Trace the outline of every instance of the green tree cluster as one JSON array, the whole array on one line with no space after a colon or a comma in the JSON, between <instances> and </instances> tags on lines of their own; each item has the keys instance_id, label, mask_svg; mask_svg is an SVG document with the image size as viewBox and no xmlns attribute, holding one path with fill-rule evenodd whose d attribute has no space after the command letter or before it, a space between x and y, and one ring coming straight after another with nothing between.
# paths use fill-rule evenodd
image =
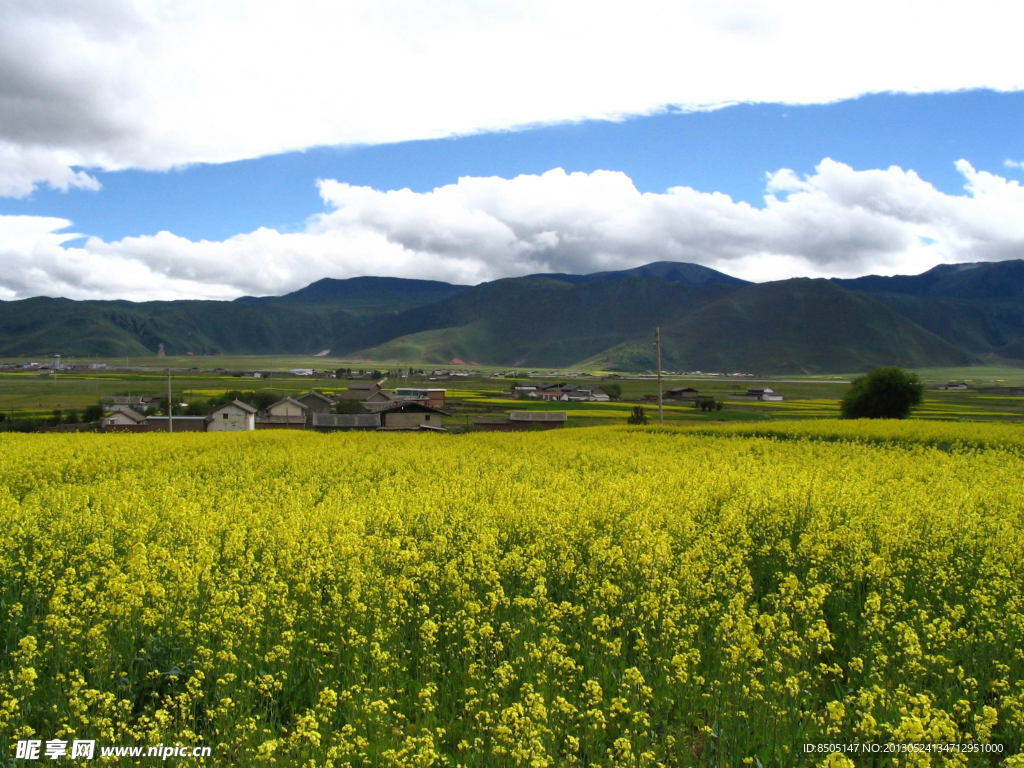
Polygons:
<instances>
[{"instance_id":1,"label":"green tree cluster","mask_svg":"<svg viewBox=\"0 0 1024 768\"><path fill-rule=\"evenodd\" d=\"M902 419L909 415L912 407L922 403L924 387L917 375L897 367L881 367L855 379L841 401L840 409L842 417L850 419L869 418Z\"/></svg>"},{"instance_id":2,"label":"green tree cluster","mask_svg":"<svg viewBox=\"0 0 1024 768\"><path fill-rule=\"evenodd\" d=\"M608 395L610 399L616 401L620 399L622 395L622 388L620 384L616 383L602 383L600 388Z\"/></svg>"}]
</instances>

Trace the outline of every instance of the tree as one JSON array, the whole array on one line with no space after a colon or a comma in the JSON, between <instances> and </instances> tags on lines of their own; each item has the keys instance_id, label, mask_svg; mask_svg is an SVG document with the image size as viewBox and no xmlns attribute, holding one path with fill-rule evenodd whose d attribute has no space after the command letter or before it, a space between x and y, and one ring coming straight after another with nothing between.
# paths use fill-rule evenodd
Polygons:
<instances>
[{"instance_id":1,"label":"tree","mask_svg":"<svg viewBox=\"0 0 1024 768\"><path fill-rule=\"evenodd\" d=\"M363 407L361 402L357 400L347 399L341 399L336 402L331 409L334 414L356 414L367 413Z\"/></svg>"},{"instance_id":2,"label":"tree","mask_svg":"<svg viewBox=\"0 0 1024 768\"><path fill-rule=\"evenodd\" d=\"M628 424L638 425L647 424L648 422L646 410L641 406L633 406L630 417L628 419Z\"/></svg>"},{"instance_id":3,"label":"tree","mask_svg":"<svg viewBox=\"0 0 1024 768\"><path fill-rule=\"evenodd\" d=\"M86 407L82 419L87 422L94 422L99 421L103 416L104 410L101 404L94 404Z\"/></svg>"},{"instance_id":4,"label":"tree","mask_svg":"<svg viewBox=\"0 0 1024 768\"><path fill-rule=\"evenodd\" d=\"M602 383L601 388L608 395L611 400L620 400L622 393L622 388L620 384L614 383L610 383L606 384Z\"/></svg>"},{"instance_id":5,"label":"tree","mask_svg":"<svg viewBox=\"0 0 1024 768\"><path fill-rule=\"evenodd\" d=\"M185 408L184 415L189 416L198 416L205 415L212 409L209 400L205 399L191 399Z\"/></svg>"},{"instance_id":6,"label":"tree","mask_svg":"<svg viewBox=\"0 0 1024 768\"><path fill-rule=\"evenodd\" d=\"M851 386L842 399L840 409L843 418L907 418L912 407L922 403L924 386L917 375L896 367L883 367L874 369L867 374L854 379Z\"/></svg>"}]
</instances>

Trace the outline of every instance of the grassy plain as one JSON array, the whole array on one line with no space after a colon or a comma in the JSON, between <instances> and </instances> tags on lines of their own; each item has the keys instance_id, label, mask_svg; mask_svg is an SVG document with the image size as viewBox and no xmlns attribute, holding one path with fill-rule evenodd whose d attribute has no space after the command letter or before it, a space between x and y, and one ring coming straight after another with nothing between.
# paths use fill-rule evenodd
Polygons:
<instances>
[{"instance_id":1,"label":"grassy plain","mask_svg":"<svg viewBox=\"0 0 1024 768\"><path fill-rule=\"evenodd\" d=\"M108 359L102 361L119 368L110 371L70 372L44 376L34 372L0 371L0 412L8 417L45 415L55 410L82 409L104 396L119 394L165 395L167 387L166 368L171 368L174 396L186 402L232 390L268 390L283 396L317 388L328 393L345 387L344 380L297 377L284 373L293 367L332 370L340 367L388 369L388 364L320 357L187 357ZM702 412L689 405L667 404L663 412L667 422L758 421L780 419L828 418L837 414L839 401L854 373L829 376L790 376L768 379L741 377L665 376L663 387L691 386L726 403L722 411ZM568 411L570 426L591 426L626 421L634 404L643 403L651 419L657 418L657 407L644 400L657 394L656 381L649 377L606 378L594 371L595 378L566 379L563 372L541 371L531 381L572 381L581 385L615 382L623 388L622 402L541 404L530 400L512 400L506 393L517 380L499 376L509 369L472 368L478 375L433 382L424 377L388 381L388 385L444 386L449 390L448 402L453 411L450 426L467 426L473 417L524 408ZM924 405L915 411L914 418L946 420L1015 420L1024 418L1024 396L992 391L996 388L1024 387L1024 368L1002 365L965 368L922 369L918 372L928 386ZM751 386L771 386L786 397L782 402L754 402L737 397ZM969 382L970 391L937 391L937 385L956 380ZM267 379L241 378L239 372L267 371Z\"/></svg>"},{"instance_id":2,"label":"grassy plain","mask_svg":"<svg viewBox=\"0 0 1024 768\"><path fill-rule=\"evenodd\" d=\"M96 739L102 744L209 744L217 765L541 768L560 766L1016 766L1024 762L1024 577L1023 433L1017 424L807 421L567 430L537 434L284 434L0 435L0 731L7 746L20 738ZM804 752L804 744L963 744L974 750L859 756Z\"/></svg>"},{"instance_id":3,"label":"grassy plain","mask_svg":"<svg viewBox=\"0 0 1024 768\"><path fill-rule=\"evenodd\" d=\"M475 377L433 382L420 378L393 380L388 384L442 386L448 388L448 405L452 413L450 426L468 425L474 416L503 413L511 409L567 410L571 427L624 422L635 404L641 402L652 420L657 419L657 405L645 399L654 396L657 390L654 380L614 380L623 387L623 401L607 403L540 403L534 400L516 400L507 395L513 380ZM663 409L666 422L758 421L780 419L828 418L837 415L839 401L848 384L842 382L788 380L767 382L786 397L782 402L758 402L734 397L754 385L748 380L714 380L687 378L665 378L664 387L691 386L726 403L722 411L702 412L690 405L667 403ZM12 418L20 415L43 416L56 409L83 409L103 397L118 394L144 394L162 396L167 392L167 376L159 373L65 373L44 377L36 373L0 372L0 412ZM175 397L187 402L196 398L208 398L228 390L269 391L278 395L297 394L315 387L327 393L345 388L344 380L275 376L263 379L248 379L231 375L178 372L171 377ZM988 393L984 391L944 392L929 388L923 405L915 410L914 418L949 420L1018 420L1024 418L1024 396ZM578 380L596 384L602 380Z\"/></svg>"}]
</instances>

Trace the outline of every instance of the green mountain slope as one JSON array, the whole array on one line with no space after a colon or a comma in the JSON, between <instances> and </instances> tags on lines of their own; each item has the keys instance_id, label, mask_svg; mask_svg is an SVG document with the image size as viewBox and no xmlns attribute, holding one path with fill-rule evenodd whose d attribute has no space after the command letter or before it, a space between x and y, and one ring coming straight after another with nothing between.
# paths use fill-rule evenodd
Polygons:
<instances>
[{"instance_id":1,"label":"green mountain slope","mask_svg":"<svg viewBox=\"0 0 1024 768\"><path fill-rule=\"evenodd\" d=\"M167 354L287 354L310 353L326 348L335 335L349 330L358 323L348 313L327 309L313 310L300 307L268 306L216 301L132 302L73 301L62 299L35 298L0 303L0 355L9 356L60 353L66 355L114 356L155 354L162 343Z\"/></svg>"},{"instance_id":2,"label":"green mountain slope","mask_svg":"<svg viewBox=\"0 0 1024 768\"><path fill-rule=\"evenodd\" d=\"M345 279L323 278L301 289L281 296L259 297L240 297L237 302L254 304L334 306L352 314L367 315L397 312L440 301L467 290L470 286L456 285L438 281L367 276Z\"/></svg>"},{"instance_id":3,"label":"green mountain slope","mask_svg":"<svg viewBox=\"0 0 1024 768\"><path fill-rule=\"evenodd\" d=\"M1024 341L1024 260L946 265L939 265L919 275L886 277L874 275L853 279L832 281L844 288L868 294L884 303L894 311L950 342L979 353L995 352L1004 356L1017 355L1016 351Z\"/></svg>"},{"instance_id":4,"label":"green mountain slope","mask_svg":"<svg viewBox=\"0 0 1024 768\"><path fill-rule=\"evenodd\" d=\"M796 279L742 287L719 300L699 308L663 329L663 368L714 371L754 371L766 373L800 373L865 370L878 365L924 366L929 365L969 365L974 359L972 355L920 327L871 298L846 291L825 280ZM654 369L656 360L648 338L609 350L596 360L609 368Z\"/></svg>"},{"instance_id":5,"label":"green mountain slope","mask_svg":"<svg viewBox=\"0 0 1024 768\"><path fill-rule=\"evenodd\" d=\"M654 368L653 328L663 328L664 368L772 372L855 371L886 364L920 367L966 365L985 354L1022 355L1024 351L1024 260L970 265L942 265L921 275L831 280L796 279L754 285L697 265L661 262L630 270L582 275L538 275L498 280L470 287L432 281L383 278L324 279L282 297L247 297L231 302L201 301L152 302L86 301L40 298L0 303L0 356L48 354L110 356L155 354L161 345L168 354L307 354L329 348L335 356L362 355L370 359L446 363L458 360L483 364L558 367L581 364L629 370Z\"/></svg>"},{"instance_id":6,"label":"green mountain slope","mask_svg":"<svg viewBox=\"0 0 1024 768\"><path fill-rule=\"evenodd\" d=\"M732 288L720 284L701 288L647 278L628 277L573 285L552 279L536 278L511 279L483 285L435 307L402 314L390 320L390 330L399 332L385 343L359 352L373 359L408 359L443 363L458 359L483 363L546 366L561 366L584 359L610 347L648 333L657 324L727 294Z\"/></svg>"},{"instance_id":7,"label":"green mountain slope","mask_svg":"<svg viewBox=\"0 0 1024 768\"><path fill-rule=\"evenodd\" d=\"M1024 299L1024 260L1015 259L1004 261L938 265L918 275L877 276L873 275L850 279L833 279L835 283L845 288L862 292L957 298L962 299Z\"/></svg>"},{"instance_id":8,"label":"green mountain slope","mask_svg":"<svg viewBox=\"0 0 1024 768\"><path fill-rule=\"evenodd\" d=\"M970 364L974 356L908 320L871 297L844 290L828 281L800 279L755 285L693 287L642 278L623 278L560 287L540 284L533 277L526 282L511 280L489 285L477 295L472 290L445 304L453 305L432 307L432 328L406 334L359 352L373 359L399 359L446 363L458 360L481 363L551 366L585 363L612 369L654 369L653 327L663 327L663 367L712 370L754 370L767 372L854 371L884 364L913 366ZM391 318L392 330L411 329L413 324L401 325L415 314L422 319L427 309Z\"/></svg>"}]
</instances>

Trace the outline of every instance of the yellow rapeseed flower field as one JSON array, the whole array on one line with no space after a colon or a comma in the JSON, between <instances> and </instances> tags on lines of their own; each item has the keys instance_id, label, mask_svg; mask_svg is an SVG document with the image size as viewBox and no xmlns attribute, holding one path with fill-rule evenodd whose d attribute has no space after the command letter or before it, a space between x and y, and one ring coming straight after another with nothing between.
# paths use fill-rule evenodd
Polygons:
<instances>
[{"instance_id":1,"label":"yellow rapeseed flower field","mask_svg":"<svg viewBox=\"0 0 1024 768\"><path fill-rule=\"evenodd\" d=\"M143 435L0 435L0 731L7 761L19 739L94 739L103 744L203 744L213 748L206 765L449 767L796 766L1024 766L1024 437L1015 425L803 422L690 430L614 426L540 433L451 435L282 433ZM961 748L862 755L807 751L806 744L958 744Z\"/></svg>"}]
</instances>

